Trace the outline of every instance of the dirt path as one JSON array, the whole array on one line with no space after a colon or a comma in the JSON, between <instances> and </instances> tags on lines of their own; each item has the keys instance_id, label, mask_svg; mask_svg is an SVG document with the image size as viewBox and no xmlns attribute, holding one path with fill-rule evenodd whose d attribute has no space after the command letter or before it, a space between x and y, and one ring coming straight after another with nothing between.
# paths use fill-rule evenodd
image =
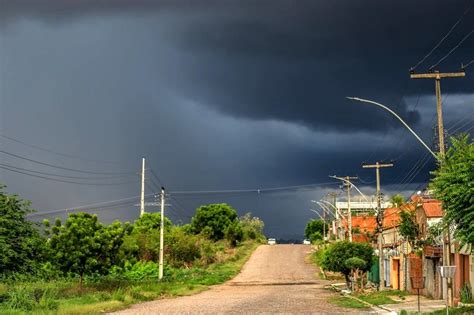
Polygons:
<instances>
[{"instance_id":1,"label":"dirt path","mask_svg":"<svg viewBox=\"0 0 474 315\"><path fill-rule=\"evenodd\" d=\"M216 286L207 291L191 296L158 300L134 305L129 309L121 311L114 314L257 314L346 314L354 311L348 309L340 308L328 303L327 299L334 294L323 288L328 282L324 280L318 280L316 275L317 269L312 265L305 263L305 258L311 250L311 246L301 245L262 245L256 250L237 277L223 285Z\"/></svg>"}]
</instances>

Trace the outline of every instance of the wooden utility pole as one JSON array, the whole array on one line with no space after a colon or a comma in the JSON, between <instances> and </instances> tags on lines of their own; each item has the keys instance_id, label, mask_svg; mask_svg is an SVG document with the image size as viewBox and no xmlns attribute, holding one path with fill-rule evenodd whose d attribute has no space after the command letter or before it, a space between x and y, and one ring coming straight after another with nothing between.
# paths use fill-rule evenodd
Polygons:
<instances>
[{"instance_id":1,"label":"wooden utility pole","mask_svg":"<svg viewBox=\"0 0 474 315\"><path fill-rule=\"evenodd\" d=\"M465 71L440 73L439 71L435 71L431 73L421 73L419 74L411 73L410 76L411 79L435 79L435 86L437 106L438 129L439 149L441 164L444 160L445 152L444 131L442 109L441 86L441 78L456 78L465 77ZM451 249L451 245L449 228L448 226L448 230L445 234L444 238L448 240L448 245L444 240L443 245L443 265L448 266L452 263L450 261L451 259L450 254ZM451 287L451 282L448 278L448 295L451 299L450 304L453 305L453 292Z\"/></svg>"},{"instance_id":2,"label":"wooden utility pole","mask_svg":"<svg viewBox=\"0 0 474 315\"><path fill-rule=\"evenodd\" d=\"M410 76L411 79L435 79L435 87L437 106L438 130L439 148L439 152L441 156L441 159L443 159L445 152L444 129L443 122L442 108L441 89L441 78L450 78L465 77L465 71L458 72L440 73L439 71L435 71L431 73L419 73L421 74L411 73Z\"/></svg>"},{"instance_id":3,"label":"wooden utility pole","mask_svg":"<svg viewBox=\"0 0 474 315\"><path fill-rule=\"evenodd\" d=\"M369 164L361 166L364 168L376 168L376 188L377 210L377 215L378 237L379 263L379 275L380 281L379 286L379 290L384 290L385 284L384 286L385 278L384 270L383 247L383 210L381 206L381 201L380 178L380 168L384 168L393 167L393 163L388 163L382 164L378 162L374 164Z\"/></svg>"}]
</instances>

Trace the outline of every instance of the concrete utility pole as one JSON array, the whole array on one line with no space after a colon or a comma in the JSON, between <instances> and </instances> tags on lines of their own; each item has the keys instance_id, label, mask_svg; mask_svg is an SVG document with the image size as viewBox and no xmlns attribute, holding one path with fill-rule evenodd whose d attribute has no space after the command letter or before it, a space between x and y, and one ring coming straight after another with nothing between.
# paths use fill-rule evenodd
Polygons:
<instances>
[{"instance_id":1,"label":"concrete utility pole","mask_svg":"<svg viewBox=\"0 0 474 315\"><path fill-rule=\"evenodd\" d=\"M431 73L421 73L419 74L411 73L410 76L411 79L435 79L435 86L437 106L438 130L439 148L439 152L442 158L444 157L445 153L444 128L443 123L441 91L441 85L440 87L441 78L450 78L465 77L465 72L463 71L459 72L441 73L439 71L435 71Z\"/></svg>"},{"instance_id":2,"label":"concrete utility pole","mask_svg":"<svg viewBox=\"0 0 474 315\"><path fill-rule=\"evenodd\" d=\"M435 87L437 106L438 129L439 149L441 163L443 162L445 154L445 150L444 131L442 109L441 86L441 78L454 78L465 77L465 71L455 72L440 73L439 71L435 71L431 73L423 73L419 74L411 73L410 76L411 79L435 79ZM448 244L444 241L443 244L443 258L444 262L443 265L447 266L451 265L451 247L450 232L448 226L448 230L445 235L445 238L447 238ZM448 295L450 298L450 305L453 305L453 291L451 287L451 279L448 278Z\"/></svg>"},{"instance_id":3,"label":"concrete utility pole","mask_svg":"<svg viewBox=\"0 0 474 315\"><path fill-rule=\"evenodd\" d=\"M164 258L163 254L164 248L164 216L165 196L165 189L163 186L161 189L161 210L160 237L160 242L159 263L159 279L160 281L163 277L163 268Z\"/></svg>"},{"instance_id":4,"label":"concrete utility pole","mask_svg":"<svg viewBox=\"0 0 474 315\"><path fill-rule=\"evenodd\" d=\"M144 216L143 215L145 212L145 159L143 156L142 161L141 182L141 186L140 205L140 216Z\"/></svg>"},{"instance_id":5,"label":"concrete utility pole","mask_svg":"<svg viewBox=\"0 0 474 315\"><path fill-rule=\"evenodd\" d=\"M333 199L333 205L335 210L336 226L336 239L338 239L338 227L339 222L338 221L338 217L336 205L336 199L338 195L338 194L334 192L331 192L327 194L328 197L332 197Z\"/></svg>"},{"instance_id":6,"label":"concrete utility pole","mask_svg":"<svg viewBox=\"0 0 474 315\"><path fill-rule=\"evenodd\" d=\"M370 164L361 166L364 168L376 168L376 187L377 209L377 219L378 233L379 231L378 238L379 262L379 279L380 277L379 289L380 291L384 290L385 285L385 281L383 253L383 234L382 236L383 228L383 210L381 206L381 202L380 179L380 168L384 168L393 167L393 163L389 163L383 164L376 162L376 164Z\"/></svg>"}]
</instances>

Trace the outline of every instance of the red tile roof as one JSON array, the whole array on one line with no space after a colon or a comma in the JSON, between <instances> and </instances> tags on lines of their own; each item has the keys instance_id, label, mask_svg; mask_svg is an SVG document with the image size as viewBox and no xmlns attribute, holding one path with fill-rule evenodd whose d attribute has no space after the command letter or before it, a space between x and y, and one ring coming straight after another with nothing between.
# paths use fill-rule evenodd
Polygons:
<instances>
[{"instance_id":1,"label":"red tile roof","mask_svg":"<svg viewBox=\"0 0 474 315\"><path fill-rule=\"evenodd\" d=\"M410 203L407 203L398 208L389 208L385 209L383 214L384 214L382 223L383 225L383 229L387 229L399 226L401 220L400 216L400 212L405 211L414 211L415 209L415 205Z\"/></svg>"},{"instance_id":2,"label":"red tile roof","mask_svg":"<svg viewBox=\"0 0 474 315\"><path fill-rule=\"evenodd\" d=\"M434 201L427 202L423 202L422 207L425 213L427 218L434 218L441 217L443 216L443 212L441 202L436 200L437 201L433 200Z\"/></svg>"}]
</instances>

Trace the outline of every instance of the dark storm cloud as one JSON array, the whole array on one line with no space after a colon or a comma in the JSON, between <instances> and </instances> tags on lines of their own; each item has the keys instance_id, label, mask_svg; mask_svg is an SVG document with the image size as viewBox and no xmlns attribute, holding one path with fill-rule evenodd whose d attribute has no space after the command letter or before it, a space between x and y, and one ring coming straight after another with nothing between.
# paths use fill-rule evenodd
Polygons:
<instances>
[{"instance_id":1,"label":"dark storm cloud","mask_svg":"<svg viewBox=\"0 0 474 315\"><path fill-rule=\"evenodd\" d=\"M434 164L420 144L387 113L377 108L344 100L345 95L364 97L384 102L403 116L430 146L433 141L432 130L435 115L433 81L416 81L408 79L408 69L432 47L467 8L468 1L248 1L111 1L19 1L0 2L0 132L56 151L105 160L120 160L127 170L137 170L142 154L170 190L248 189L328 182L328 175L359 175L364 182L373 182L374 173L361 168L361 163L395 159L395 168L383 171L384 193L411 192L427 181ZM189 212L202 203L227 201L242 211L249 210L262 217L270 228L281 231L282 222L288 225L288 233L300 233L311 214L309 199L322 197L327 188L338 190L338 184L309 191L292 191L265 195L259 198L245 196L205 197L181 201ZM78 187L22 177L3 171L1 180L7 182L11 191L33 200L35 209L48 210L138 195L139 187L136 183L123 187ZM442 83L447 128L468 122L465 118L471 114L474 88L470 72L465 79L446 80ZM83 165L2 141L7 150L37 159L71 167L101 170L104 165ZM420 70L438 59L473 27L472 11L443 46ZM472 59L474 36L441 65L443 70L457 70L460 62ZM119 212L102 212L107 219L128 218L137 214L136 208L131 207ZM1 162L35 169L38 165L24 164L0 156Z\"/></svg>"},{"instance_id":2,"label":"dark storm cloud","mask_svg":"<svg viewBox=\"0 0 474 315\"><path fill-rule=\"evenodd\" d=\"M170 74L168 83L180 94L230 115L259 120L281 120L303 124L317 130L337 130L342 133L360 130L379 131L400 127L382 111L365 105L348 101L343 97L354 95L377 100L390 106L413 126L420 122L418 110L410 110L399 94L414 94L424 86L427 94L432 92L427 82L409 82L408 69L428 51L469 5L469 1L398 1L394 2L366 1L301 1L243 2L225 1L71 1L11 1L6 4L4 16L28 15L52 21L92 14L139 12L143 14L153 14L165 11L158 19L169 18L165 32L169 44L188 54L177 66L176 73ZM442 64L443 68L458 69L461 61L469 60L473 46L469 40L456 53L455 57ZM472 11L466 18L440 52L444 52L473 27ZM474 91L473 85L461 81L454 91ZM442 15L450 17L432 23L432 19ZM427 63L437 61L441 54L435 54Z\"/></svg>"}]
</instances>

